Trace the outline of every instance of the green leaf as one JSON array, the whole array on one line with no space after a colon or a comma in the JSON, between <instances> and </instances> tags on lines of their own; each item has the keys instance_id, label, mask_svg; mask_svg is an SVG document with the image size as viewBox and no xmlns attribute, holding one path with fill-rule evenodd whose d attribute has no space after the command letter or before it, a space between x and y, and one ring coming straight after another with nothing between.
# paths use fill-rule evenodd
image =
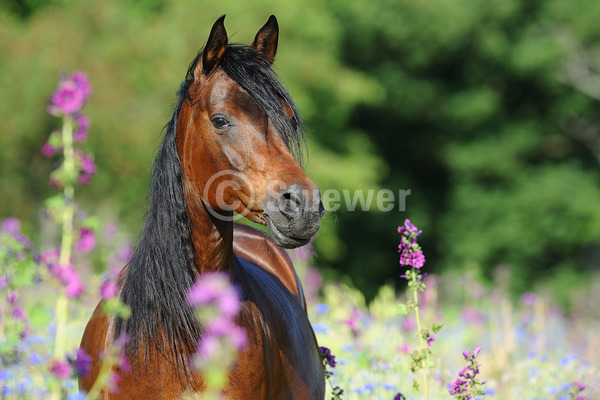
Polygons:
<instances>
[{"instance_id":1,"label":"green leaf","mask_svg":"<svg viewBox=\"0 0 600 400\"><path fill-rule=\"evenodd\" d=\"M116 316L120 318L127 319L131 316L131 311L130 307L125 304L121 302L119 298L116 297L105 301L102 304L102 308L105 313Z\"/></svg>"},{"instance_id":2,"label":"green leaf","mask_svg":"<svg viewBox=\"0 0 600 400\"><path fill-rule=\"evenodd\" d=\"M48 209L55 209L62 208L64 203L64 199L62 193L61 193L46 199L45 204Z\"/></svg>"},{"instance_id":3,"label":"green leaf","mask_svg":"<svg viewBox=\"0 0 600 400\"><path fill-rule=\"evenodd\" d=\"M399 314L402 315L407 315L408 313L408 308L406 304L403 303L398 305Z\"/></svg>"},{"instance_id":4,"label":"green leaf","mask_svg":"<svg viewBox=\"0 0 600 400\"><path fill-rule=\"evenodd\" d=\"M30 286L34 279L36 272L36 264L32 260L26 259L27 260L20 261L15 264L15 268L14 275L12 278L12 283L15 287Z\"/></svg>"},{"instance_id":5,"label":"green leaf","mask_svg":"<svg viewBox=\"0 0 600 400\"><path fill-rule=\"evenodd\" d=\"M81 221L81 226L92 230L96 232L100 231L102 227L102 223L99 217L95 216L89 216L87 217Z\"/></svg>"},{"instance_id":6,"label":"green leaf","mask_svg":"<svg viewBox=\"0 0 600 400\"><path fill-rule=\"evenodd\" d=\"M443 327L443 324L439 325L434 324L432 328L432 329L434 333L438 333Z\"/></svg>"},{"instance_id":7,"label":"green leaf","mask_svg":"<svg viewBox=\"0 0 600 400\"><path fill-rule=\"evenodd\" d=\"M419 380L415 379L413 381L413 388L418 391L420 390L420 386L418 381Z\"/></svg>"},{"instance_id":8,"label":"green leaf","mask_svg":"<svg viewBox=\"0 0 600 400\"><path fill-rule=\"evenodd\" d=\"M53 314L47 310L41 303L37 303L31 307L27 311L27 315L31 324L35 328L44 328L48 326L49 321Z\"/></svg>"}]
</instances>

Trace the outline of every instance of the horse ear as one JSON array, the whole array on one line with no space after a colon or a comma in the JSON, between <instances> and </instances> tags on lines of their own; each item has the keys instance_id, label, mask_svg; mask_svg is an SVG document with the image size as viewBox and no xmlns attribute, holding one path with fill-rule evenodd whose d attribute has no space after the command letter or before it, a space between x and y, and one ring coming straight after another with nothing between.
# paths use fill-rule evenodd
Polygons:
<instances>
[{"instance_id":1,"label":"horse ear","mask_svg":"<svg viewBox=\"0 0 600 400\"><path fill-rule=\"evenodd\" d=\"M225 15L223 15L217 19L212 28L206 45L202 53L202 58L194 73L195 79L199 78L201 74L207 76L215 70L219 64L226 50L228 41L227 34L224 24Z\"/></svg>"},{"instance_id":2,"label":"horse ear","mask_svg":"<svg viewBox=\"0 0 600 400\"><path fill-rule=\"evenodd\" d=\"M278 43L278 37L279 29L276 17L272 14L267 22L257 33L251 47L263 55L268 63L272 65L276 54Z\"/></svg>"}]
</instances>

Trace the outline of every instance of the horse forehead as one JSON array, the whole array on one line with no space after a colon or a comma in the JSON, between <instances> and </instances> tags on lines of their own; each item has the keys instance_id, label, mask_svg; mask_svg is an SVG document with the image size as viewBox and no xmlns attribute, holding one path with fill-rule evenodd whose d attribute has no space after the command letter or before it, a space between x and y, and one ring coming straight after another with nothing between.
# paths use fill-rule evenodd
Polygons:
<instances>
[{"instance_id":1,"label":"horse forehead","mask_svg":"<svg viewBox=\"0 0 600 400\"><path fill-rule=\"evenodd\" d=\"M234 107L240 109L254 108L257 107L249 94L236 82L225 74L223 72L222 76L219 76L210 87L207 96L207 104L210 108L219 107Z\"/></svg>"}]
</instances>

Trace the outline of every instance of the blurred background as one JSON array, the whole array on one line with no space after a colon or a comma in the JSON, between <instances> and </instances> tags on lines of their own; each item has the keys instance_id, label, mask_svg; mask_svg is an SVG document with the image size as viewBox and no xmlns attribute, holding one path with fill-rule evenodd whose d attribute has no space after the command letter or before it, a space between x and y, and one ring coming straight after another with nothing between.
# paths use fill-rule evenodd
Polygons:
<instances>
[{"instance_id":1,"label":"blurred background","mask_svg":"<svg viewBox=\"0 0 600 400\"><path fill-rule=\"evenodd\" d=\"M41 146L58 122L45 111L61 71L86 71L95 89L85 111L92 121L87 149L93 154L99 171L90 185L78 189L77 197L87 212L118 221L134 238L142 226L151 164L188 65L205 42L213 22L224 12L230 41L249 44L271 13L278 17L280 37L275 69L302 111L309 136L308 174L323 191L369 189L410 190L405 211L378 212L374 201L370 211L348 211L345 206L327 214L315 241L315 264L328 278L349 280L370 299L383 283L399 283L397 227L408 217L424 232L420 240L427 258L427 270L459 276L467 274L485 283L501 277L516 295L535 287L547 287L559 300L583 288L600 269L600 5L597 0L427 0L301 0L294 1L114 0L0 0L0 215L0 219L13 215L25 222L24 232L36 238L43 201L54 191L46 183L52 164L40 154Z\"/></svg>"}]
</instances>

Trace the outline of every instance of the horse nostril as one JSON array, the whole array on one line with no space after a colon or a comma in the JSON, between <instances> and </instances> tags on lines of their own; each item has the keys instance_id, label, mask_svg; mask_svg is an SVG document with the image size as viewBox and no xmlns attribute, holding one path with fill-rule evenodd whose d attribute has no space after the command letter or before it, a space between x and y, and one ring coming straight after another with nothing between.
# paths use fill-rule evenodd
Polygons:
<instances>
[{"instance_id":1,"label":"horse nostril","mask_svg":"<svg viewBox=\"0 0 600 400\"><path fill-rule=\"evenodd\" d=\"M302 211L302 207L303 203L301 192L291 189L280 194L277 198L277 205L280 212L287 217L291 218L298 214Z\"/></svg>"}]
</instances>

